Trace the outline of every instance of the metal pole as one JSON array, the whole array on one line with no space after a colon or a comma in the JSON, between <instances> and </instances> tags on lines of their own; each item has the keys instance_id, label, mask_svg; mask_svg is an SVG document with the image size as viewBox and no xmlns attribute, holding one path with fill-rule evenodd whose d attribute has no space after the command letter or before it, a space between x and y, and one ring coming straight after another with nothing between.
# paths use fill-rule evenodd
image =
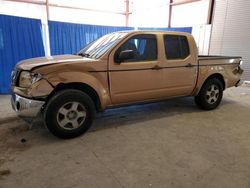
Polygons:
<instances>
[{"instance_id":1,"label":"metal pole","mask_svg":"<svg viewBox=\"0 0 250 188\"><path fill-rule=\"evenodd\" d=\"M47 20L48 22L50 18L49 9L49 0L46 0L46 12L47 16Z\"/></svg>"},{"instance_id":2,"label":"metal pole","mask_svg":"<svg viewBox=\"0 0 250 188\"><path fill-rule=\"evenodd\" d=\"M50 44L49 32L48 23L50 18L49 5L49 0L46 0L46 5L45 3L46 9L47 21L44 25L44 29L45 39L44 38L45 42L45 50L46 56L50 56L51 55Z\"/></svg>"},{"instance_id":3,"label":"metal pole","mask_svg":"<svg viewBox=\"0 0 250 188\"><path fill-rule=\"evenodd\" d=\"M209 5L208 15L207 24L212 24L213 13L214 5L214 0L210 0Z\"/></svg>"},{"instance_id":4,"label":"metal pole","mask_svg":"<svg viewBox=\"0 0 250 188\"><path fill-rule=\"evenodd\" d=\"M169 3L169 14L168 25L169 29L171 27L172 13L172 5L171 5L173 2L173 0L170 0Z\"/></svg>"},{"instance_id":5,"label":"metal pole","mask_svg":"<svg viewBox=\"0 0 250 188\"><path fill-rule=\"evenodd\" d=\"M129 18L129 0L125 0L126 5L125 16L125 22L126 28L128 26Z\"/></svg>"}]
</instances>

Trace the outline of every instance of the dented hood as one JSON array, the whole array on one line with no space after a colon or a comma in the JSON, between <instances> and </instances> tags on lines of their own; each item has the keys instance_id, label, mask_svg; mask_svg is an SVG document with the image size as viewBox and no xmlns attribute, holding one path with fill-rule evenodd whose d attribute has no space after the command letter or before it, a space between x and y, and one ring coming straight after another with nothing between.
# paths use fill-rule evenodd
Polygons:
<instances>
[{"instance_id":1,"label":"dented hood","mask_svg":"<svg viewBox=\"0 0 250 188\"><path fill-rule=\"evenodd\" d=\"M72 62L90 61L94 61L94 60L89 58L83 57L76 55L58 55L56 56L51 56L43 57L33 58L21 61L17 64L17 68L24 70L30 70L37 67L48 65L61 63Z\"/></svg>"}]
</instances>

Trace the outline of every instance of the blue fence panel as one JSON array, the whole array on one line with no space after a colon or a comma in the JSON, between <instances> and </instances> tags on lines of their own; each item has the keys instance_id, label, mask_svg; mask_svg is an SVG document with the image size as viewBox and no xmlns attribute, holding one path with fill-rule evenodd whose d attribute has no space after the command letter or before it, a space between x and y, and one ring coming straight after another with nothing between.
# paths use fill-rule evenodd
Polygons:
<instances>
[{"instance_id":1,"label":"blue fence panel","mask_svg":"<svg viewBox=\"0 0 250 188\"><path fill-rule=\"evenodd\" d=\"M44 49L42 37L41 25L41 21L36 19L32 19L12 16L0 15L0 93L10 93L10 78L11 72L16 63L21 60L34 57L44 56Z\"/></svg>"},{"instance_id":2,"label":"blue fence panel","mask_svg":"<svg viewBox=\"0 0 250 188\"><path fill-rule=\"evenodd\" d=\"M93 25L79 24L67 23L63 22L49 21L49 27L50 45L51 53L52 55L65 54L72 54L77 52L87 44L92 41L101 36L111 32L126 30L132 30L135 28L129 27L104 26Z\"/></svg>"},{"instance_id":3,"label":"blue fence panel","mask_svg":"<svg viewBox=\"0 0 250 188\"><path fill-rule=\"evenodd\" d=\"M138 30L155 30L170 31L176 31L183 32L192 33L192 27L183 27L169 28L153 28L139 27Z\"/></svg>"}]
</instances>

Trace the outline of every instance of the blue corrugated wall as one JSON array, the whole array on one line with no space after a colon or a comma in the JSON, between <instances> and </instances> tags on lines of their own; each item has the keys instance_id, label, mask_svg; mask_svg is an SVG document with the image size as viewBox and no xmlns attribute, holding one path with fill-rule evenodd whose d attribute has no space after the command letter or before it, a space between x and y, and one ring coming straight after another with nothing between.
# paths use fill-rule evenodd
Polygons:
<instances>
[{"instance_id":1,"label":"blue corrugated wall","mask_svg":"<svg viewBox=\"0 0 250 188\"><path fill-rule=\"evenodd\" d=\"M0 93L10 93L10 78L11 72L16 63L21 60L34 57L44 56L44 49L42 37L41 26L41 22L40 20L24 18L12 16L0 15Z\"/></svg>"},{"instance_id":2,"label":"blue corrugated wall","mask_svg":"<svg viewBox=\"0 0 250 188\"><path fill-rule=\"evenodd\" d=\"M138 30L155 30L170 31L176 31L183 32L192 33L192 27L183 27L169 28L158 28L144 27L139 27Z\"/></svg>"},{"instance_id":3,"label":"blue corrugated wall","mask_svg":"<svg viewBox=\"0 0 250 188\"><path fill-rule=\"evenodd\" d=\"M108 33L117 31L128 30L132 30L135 28L131 27L125 27L103 26L93 25L79 24L67 23L63 22L49 21L49 28L51 55L64 54L70 54L75 53L77 52L87 44L92 41Z\"/></svg>"}]
</instances>

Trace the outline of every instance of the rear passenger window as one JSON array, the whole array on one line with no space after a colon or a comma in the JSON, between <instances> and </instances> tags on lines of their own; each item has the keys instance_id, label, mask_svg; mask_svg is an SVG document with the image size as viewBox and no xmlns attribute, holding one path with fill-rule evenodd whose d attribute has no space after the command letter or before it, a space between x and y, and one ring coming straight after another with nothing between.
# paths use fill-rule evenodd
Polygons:
<instances>
[{"instance_id":1,"label":"rear passenger window","mask_svg":"<svg viewBox=\"0 0 250 188\"><path fill-rule=\"evenodd\" d=\"M190 54L188 42L186 37L185 36L171 35L164 35L164 40L165 52L167 59L184 59Z\"/></svg>"}]
</instances>

